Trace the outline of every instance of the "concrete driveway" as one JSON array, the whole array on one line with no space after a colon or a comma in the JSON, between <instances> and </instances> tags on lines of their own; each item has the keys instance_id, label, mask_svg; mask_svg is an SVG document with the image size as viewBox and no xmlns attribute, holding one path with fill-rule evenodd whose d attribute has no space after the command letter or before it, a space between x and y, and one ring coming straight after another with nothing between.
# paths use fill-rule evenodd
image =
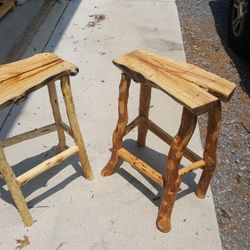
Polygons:
<instances>
[{"instance_id":1,"label":"concrete driveway","mask_svg":"<svg viewBox=\"0 0 250 250\"><path fill-rule=\"evenodd\" d=\"M196 171L184 177L175 205L172 220L173 229L167 235L156 230L155 222L162 192L158 186L135 171L127 163L122 163L118 172L112 176L104 178L99 175L100 171L109 159L112 133L117 121L117 102L120 71L112 65L111 60L121 54L139 48L150 50L183 61L185 60L183 45L175 1L131 0L118 0L80 1L76 0L68 2L59 19L57 15L56 25L50 36L45 39L46 30L51 28L49 20L54 24L53 13L54 9L40 28L23 57L42 51L51 51L76 64L80 69L79 74L71 80L78 117L95 177L94 181L86 181L81 174L81 169L76 158L72 158L30 182L23 189L35 223L31 228L25 228L3 183L1 183L0 220L0 249L14 249L18 245L15 240L27 236L30 243L25 249L146 249L200 249L221 249L221 245L211 192L209 191L206 199L198 200L193 192L200 172ZM47 89L43 88L30 96L26 102L15 107L1 130L1 137L7 137L25 130L42 126L52 121L47 93ZM54 153L57 142L56 134L40 138L11 147L6 150L7 156L15 171L19 174ZM177 132L182 108L170 98L155 89L152 95L151 119L172 134ZM136 130L126 137L125 146L163 173L165 166L166 154L170 148L149 132L147 148L141 149L136 148ZM134 83L131 87L129 103L130 119L136 117L138 110L138 96L139 86ZM202 151L198 129L189 145L193 150L201 155ZM187 164L188 160L183 160L182 164ZM40 47L35 52L34 46Z\"/></svg>"}]
</instances>

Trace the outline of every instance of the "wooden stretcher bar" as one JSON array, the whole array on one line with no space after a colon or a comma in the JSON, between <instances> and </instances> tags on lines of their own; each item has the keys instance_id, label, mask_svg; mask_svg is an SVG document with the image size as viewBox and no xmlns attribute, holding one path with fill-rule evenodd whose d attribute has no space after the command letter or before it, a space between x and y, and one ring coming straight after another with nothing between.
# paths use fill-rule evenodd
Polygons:
<instances>
[{"instance_id":1,"label":"wooden stretcher bar","mask_svg":"<svg viewBox=\"0 0 250 250\"><path fill-rule=\"evenodd\" d=\"M0 140L2 147L6 147L23 142L23 141L38 137L56 131L56 125L54 122L53 124L47 125L43 127L17 135L3 140L2 141Z\"/></svg>"},{"instance_id":2,"label":"wooden stretcher bar","mask_svg":"<svg viewBox=\"0 0 250 250\"><path fill-rule=\"evenodd\" d=\"M126 135L140 123L140 121L145 120L142 122L147 123L147 128L153 133L161 139L166 143L170 145L171 145L172 141L173 141L173 137L166 132L153 122L150 120L145 119L143 116L139 116L133 120L130 124L127 125L124 136ZM184 156L192 162L195 162L201 160L202 158L191 150L187 148L184 151Z\"/></svg>"},{"instance_id":3,"label":"wooden stretcher bar","mask_svg":"<svg viewBox=\"0 0 250 250\"><path fill-rule=\"evenodd\" d=\"M130 164L131 164L131 166L151 179L162 187L164 186L164 184L162 174L161 174L152 168L144 162L136 157L124 148L120 148L118 152L118 156Z\"/></svg>"},{"instance_id":4,"label":"wooden stretcher bar","mask_svg":"<svg viewBox=\"0 0 250 250\"><path fill-rule=\"evenodd\" d=\"M137 126L138 126L139 123L143 117L139 116L138 117L134 119L131 123L128 124L125 131L124 136L128 134L130 132Z\"/></svg>"},{"instance_id":5,"label":"wooden stretcher bar","mask_svg":"<svg viewBox=\"0 0 250 250\"><path fill-rule=\"evenodd\" d=\"M172 141L173 141L173 137L166 132L153 122L150 120L147 121L148 125L148 129L156 135L165 142L170 145L171 145ZM194 162L202 159L202 158L192 151L190 149L186 148L185 148L183 153L186 158L188 159L192 162Z\"/></svg>"},{"instance_id":6,"label":"wooden stretcher bar","mask_svg":"<svg viewBox=\"0 0 250 250\"><path fill-rule=\"evenodd\" d=\"M198 161L193 163L187 166L180 169L179 170L178 172L179 176L182 176L189 173L190 172L200 168L204 168L206 165L205 161L204 160L200 160Z\"/></svg>"},{"instance_id":7,"label":"wooden stretcher bar","mask_svg":"<svg viewBox=\"0 0 250 250\"><path fill-rule=\"evenodd\" d=\"M59 124L62 129L63 127L63 129L66 133L72 137L73 137L73 133L71 127L70 129L70 125L69 127L65 122L61 121Z\"/></svg>"},{"instance_id":8,"label":"wooden stretcher bar","mask_svg":"<svg viewBox=\"0 0 250 250\"><path fill-rule=\"evenodd\" d=\"M57 165L62 162L69 157L77 153L79 150L78 146L75 145L58 154L46 160L28 171L21 175L16 179L19 185L21 186L25 184L37 176L51 168Z\"/></svg>"}]
</instances>

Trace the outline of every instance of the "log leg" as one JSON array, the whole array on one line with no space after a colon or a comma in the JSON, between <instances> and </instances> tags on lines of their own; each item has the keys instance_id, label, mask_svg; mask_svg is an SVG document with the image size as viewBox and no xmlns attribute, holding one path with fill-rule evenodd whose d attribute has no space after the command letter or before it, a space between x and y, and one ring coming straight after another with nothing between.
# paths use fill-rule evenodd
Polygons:
<instances>
[{"instance_id":1,"label":"log leg","mask_svg":"<svg viewBox=\"0 0 250 250\"><path fill-rule=\"evenodd\" d=\"M180 186L181 180L180 182L180 177L178 173L178 169L184 150L192 136L196 126L197 120L197 116L193 115L190 111L185 108L184 107L183 111L181 123L179 130L177 134L174 138L171 144L170 150L168 155L167 168L167 172L164 176L164 190L162 200L157 219L157 227L160 231L165 232L169 232L171 229L171 215L176 196Z\"/></svg>"},{"instance_id":2,"label":"log leg","mask_svg":"<svg viewBox=\"0 0 250 250\"><path fill-rule=\"evenodd\" d=\"M57 149L58 153L59 153L66 149L66 141L64 131L60 124L62 121L62 120L58 103L58 100L56 90L55 82L50 82L48 85L48 89L50 100L51 105L53 114L57 129L57 131L59 142Z\"/></svg>"},{"instance_id":3,"label":"log leg","mask_svg":"<svg viewBox=\"0 0 250 250\"><path fill-rule=\"evenodd\" d=\"M72 132L75 143L79 148L79 158L82 165L83 171L86 178L90 180L93 179L93 174L88 158L84 143L79 126L75 111L75 107L74 106L72 93L71 89L69 76L63 76L61 79L61 86L65 104L67 116L68 116L69 123L72 130Z\"/></svg>"},{"instance_id":4,"label":"log leg","mask_svg":"<svg viewBox=\"0 0 250 250\"><path fill-rule=\"evenodd\" d=\"M131 80L127 75L123 74L122 75L121 80L119 88L119 93L118 114L119 116L116 128L113 134L112 141L113 139L113 145L111 157L109 161L106 166L102 169L101 174L103 176L108 176L114 173L116 165L117 164L119 160L118 151L122 146L122 140L128 121L128 113L127 106L129 94L129 88Z\"/></svg>"},{"instance_id":5,"label":"log leg","mask_svg":"<svg viewBox=\"0 0 250 250\"><path fill-rule=\"evenodd\" d=\"M221 106L219 101L218 103L213 109L209 111L208 116L208 124L206 140L205 148L203 157L206 164L196 189L196 194L198 198L205 198L206 193L216 166L216 153L217 145L219 134L221 119Z\"/></svg>"},{"instance_id":6,"label":"log leg","mask_svg":"<svg viewBox=\"0 0 250 250\"><path fill-rule=\"evenodd\" d=\"M139 115L140 116L144 117L147 121L148 120L150 104L151 96L151 87L147 85L143 84L141 84L140 93ZM138 125L138 140L137 142L138 146L145 146L146 141L146 137L148 129L147 124L145 121L146 120L141 120L139 124Z\"/></svg>"},{"instance_id":7,"label":"log leg","mask_svg":"<svg viewBox=\"0 0 250 250\"><path fill-rule=\"evenodd\" d=\"M15 174L7 162L2 146L0 144L0 172L2 176L3 180L4 179L9 190L15 203L23 222L24 222L25 226L31 226L33 223L33 221L28 208L25 200L21 190L16 180Z\"/></svg>"}]
</instances>

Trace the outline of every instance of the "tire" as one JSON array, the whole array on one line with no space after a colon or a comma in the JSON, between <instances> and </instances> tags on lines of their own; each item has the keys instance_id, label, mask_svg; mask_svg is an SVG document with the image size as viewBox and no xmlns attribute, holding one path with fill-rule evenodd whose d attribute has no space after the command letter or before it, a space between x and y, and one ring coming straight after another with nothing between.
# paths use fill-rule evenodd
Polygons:
<instances>
[{"instance_id":1,"label":"tire","mask_svg":"<svg viewBox=\"0 0 250 250\"><path fill-rule=\"evenodd\" d=\"M228 36L229 42L231 46L237 53L242 54L246 52L250 52L250 0L231 0L230 6L228 30Z\"/></svg>"}]
</instances>

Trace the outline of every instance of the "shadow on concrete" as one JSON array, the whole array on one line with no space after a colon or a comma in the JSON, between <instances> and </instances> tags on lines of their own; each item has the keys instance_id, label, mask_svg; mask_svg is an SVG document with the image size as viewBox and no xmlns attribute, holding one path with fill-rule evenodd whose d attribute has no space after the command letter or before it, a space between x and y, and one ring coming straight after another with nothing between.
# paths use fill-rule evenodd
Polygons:
<instances>
[{"instance_id":1,"label":"shadow on concrete","mask_svg":"<svg viewBox=\"0 0 250 250\"><path fill-rule=\"evenodd\" d=\"M123 146L126 149L137 157L141 159L146 163L151 166L157 171L164 174L166 169L166 163L167 159L166 155L158 152L146 146L144 147L137 147L137 141L130 139L124 141ZM154 187L157 191L157 195L149 189L141 182L133 176L127 171L123 168L120 167L124 161L120 161L117 167L117 173L121 176L138 190L146 197L155 205L159 207L160 206L163 189L157 184L147 177L142 175L148 183ZM196 184L195 179L196 175L193 171L187 175L181 177L182 182L187 185L188 188L184 190L181 190L178 192L176 200L177 200L195 191ZM185 166L181 166L181 168Z\"/></svg>"},{"instance_id":2,"label":"shadow on concrete","mask_svg":"<svg viewBox=\"0 0 250 250\"><path fill-rule=\"evenodd\" d=\"M227 35L228 29L228 19L229 15L230 1L226 0L219 0L215 1L210 1L209 3L214 19L217 32L220 38L225 50L231 59L237 70L239 74L241 81L240 80L240 85L243 91L247 93L249 97L250 95L250 55L245 55L240 56L235 53L231 48L229 44Z\"/></svg>"},{"instance_id":3,"label":"shadow on concrete","mask_svg":"<svg viewBox=\"0 0 250 250\"><path fill-rule=\"evenodd\" d=\"M74 168L76 172L65 179L64 180L38 196L27 202L29 208L33 207L40 202L50 196L61 190L71 182L78 178L83 178L82 168L78 162L76 157L72 156L60 164L49 170L32 180L24 186L23 185L22 190L24 197L27 197L35 191L42 188L46 187L49 180L51 179L66 167L70 167L69 164ZM52 147L51 149L40 154L26 159L15 165L11 167L16 175L16 177L26 172L43 161L51 157L56 154L56 147ZM13 200L9 191L4 188L5 183L1 178L0 183L0 198L5 201L15 206Z\"/></svg>"}]
</instances>

